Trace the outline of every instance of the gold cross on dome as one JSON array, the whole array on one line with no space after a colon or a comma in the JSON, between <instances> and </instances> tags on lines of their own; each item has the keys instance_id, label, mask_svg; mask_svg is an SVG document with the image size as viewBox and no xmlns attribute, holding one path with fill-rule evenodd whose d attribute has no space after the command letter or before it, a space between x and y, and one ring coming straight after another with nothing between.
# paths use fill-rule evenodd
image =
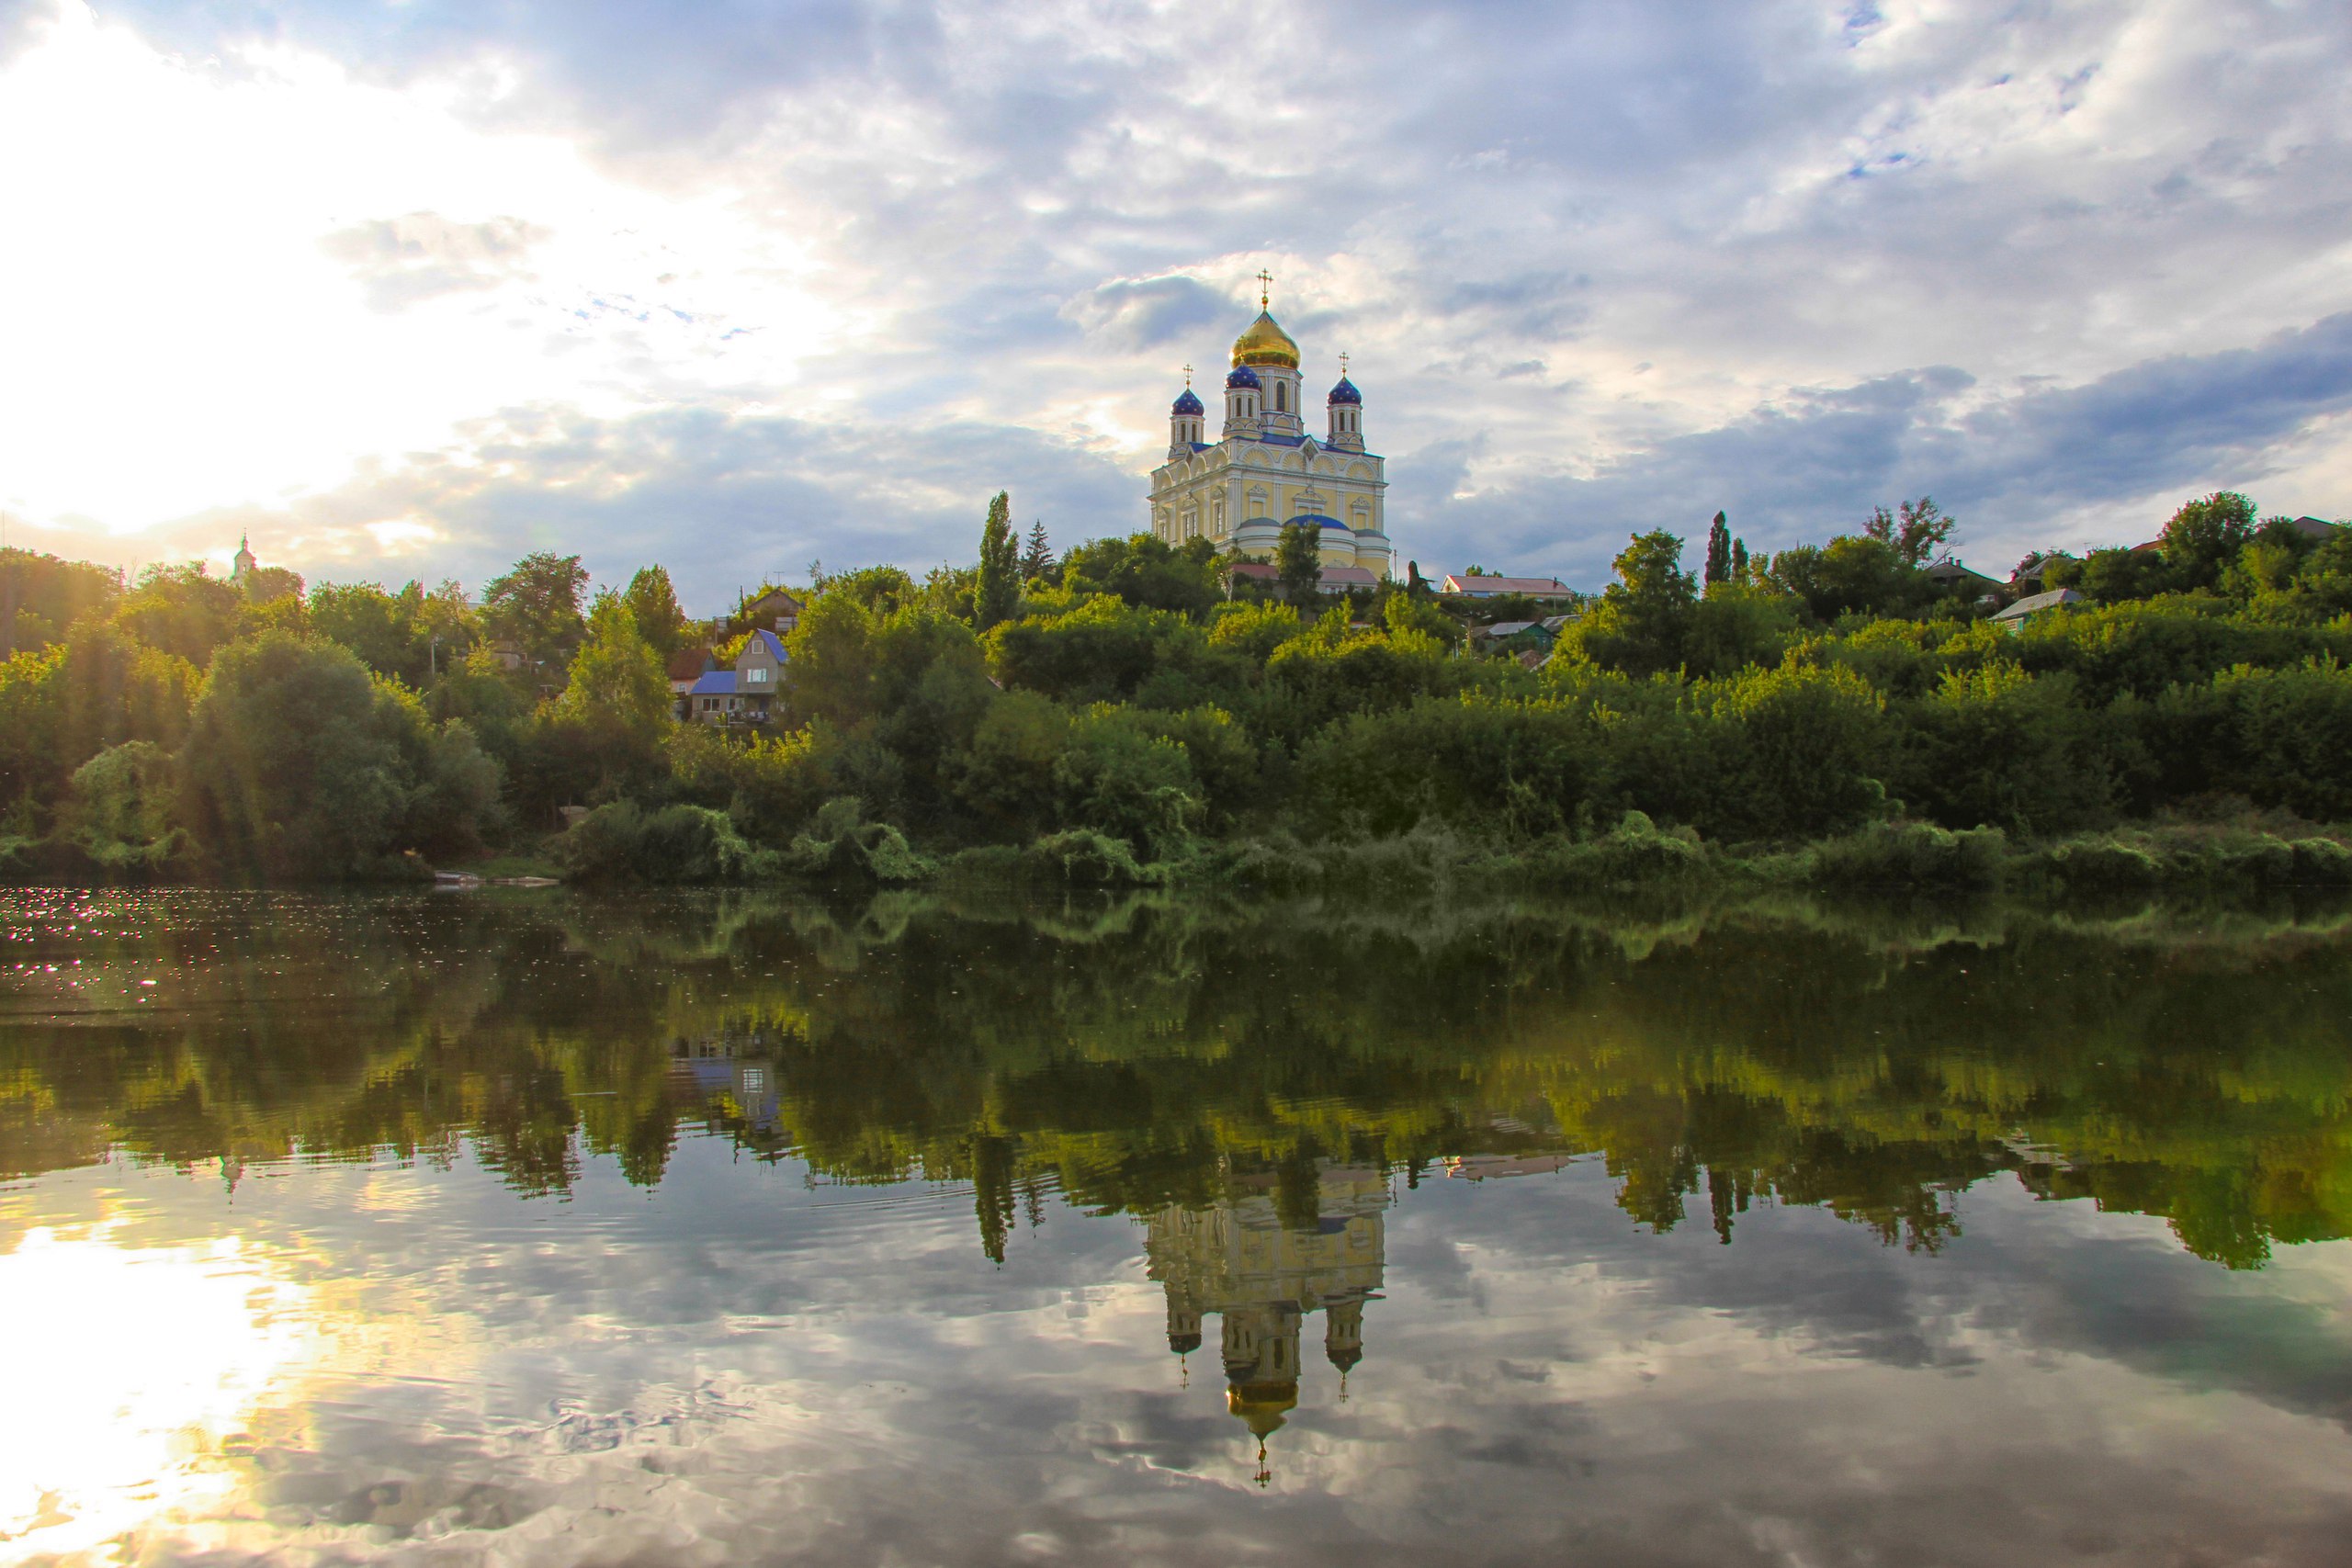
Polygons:
<instances>
[{"instance_id":1,"label":"gold cross on dome","mask_svg":"<svg viewBox=\"0 0 2352 1568\"><path fill-rule=\"evenodd\" d=\"M1188 363L1182 367L1187 388L1191 388L1193 383L1193 367Z\"/></svg>"},{"instance_id":2,"label":"gold cross on dome","mask_svg":"<svg viewBox=\"0 0 2352 1568\"><path fill-rule=\"evenodd\" d=\"M1262 268L1256 277L1261 286L1261 310L1269 309L1271 284L1272 280L1272 275Z\"/></svg>"},{"instance_id":3,"label":"gold cross on dome","mask_svg":"<svg viewBox=\"0 0 2352 1568\"><path fill-rule=\"evenodd\" d=\"M1350 359L1350 355L1343 352L1339 356L1342 380L1347 379Z\"/></svg>"}]
</instances>

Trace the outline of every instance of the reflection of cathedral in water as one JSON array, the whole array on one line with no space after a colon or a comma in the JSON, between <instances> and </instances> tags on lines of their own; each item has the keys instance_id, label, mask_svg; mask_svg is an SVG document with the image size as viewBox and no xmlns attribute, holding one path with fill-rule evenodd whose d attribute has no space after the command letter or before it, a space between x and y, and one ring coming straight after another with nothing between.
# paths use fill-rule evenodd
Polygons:
<instances>
[{"instance_id":1,"label":"reflection of cathedral in water","mask_svg":"<svg viewBox=\"0 0 2352 1568\"><path fill-rule=\"evenodd\" d=\"M1164 1209L1150 1221L1146 1243L1149 1275L1166 1288L1170 1348L1182 1356L1202 1346L1204 1317L1219 1314L1228 1408L1260 1441L1261 1483L1265 1483L1264 1442L1298 1402L1303 1319L1318 1309L1324 1313L1324 1351L1342 1378L1363 1357L1363 1309L1383 1284L1384 1214L1391 1197L1383 1169L1317 1164L1313 1225L1284 1224L1284 1207L1303 1222L1302 1204L1281 1202L1281 1180L1272 1169L1226 1172L1227 1196L1210 1210Z\"/></svg>"}]
</instances>

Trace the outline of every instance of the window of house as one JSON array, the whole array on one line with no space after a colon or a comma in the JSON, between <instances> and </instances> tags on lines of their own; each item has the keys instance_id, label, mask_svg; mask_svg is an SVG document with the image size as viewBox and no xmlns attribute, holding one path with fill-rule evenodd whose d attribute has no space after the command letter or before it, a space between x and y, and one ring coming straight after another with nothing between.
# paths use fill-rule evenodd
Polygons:
<instances>
[{"instance_id":1,"label":"window of house","mask_svg":"<svg viewBox=\"0 0 2352 1568\"><path fill-rule=\"evenodd\" d=\"M768 678L769 671L764 666L754 666L745 671L749 683L765 683Z\"/></svg>"}]
</instances>

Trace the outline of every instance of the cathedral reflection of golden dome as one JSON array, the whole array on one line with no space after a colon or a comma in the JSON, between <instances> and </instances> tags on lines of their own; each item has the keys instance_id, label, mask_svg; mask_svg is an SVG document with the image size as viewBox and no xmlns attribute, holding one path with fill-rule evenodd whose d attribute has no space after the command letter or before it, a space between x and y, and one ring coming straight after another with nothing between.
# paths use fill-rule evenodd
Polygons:
<instances>
[{"instance_id":1,"label":"cathedral reflection of golden dome","mask_svg":"<svg viewBox=\"0 0 2352 1568\"><path fill-rule=\"evenodd\" d=\"M1301 363L1298 346L1267 311L1262 311L1235 342L1232 353L1232 366L1274 366L1296 370Z\"/></svg>"},{"instance_id":2,"label":"cathedral reflection of golden dome","mask_svg":"<svg viewBox=\"0 0 2352 1568\"><path fill-rule=\"evenodd\" d=\"M1253 1435L1261 1440L1284 1424L1285 1414L1296 1406L1298 1387L1295 1382L1238 1383L1228 1388L1228 1412L1240 1419Z\"/></svg>"}]
</instances>

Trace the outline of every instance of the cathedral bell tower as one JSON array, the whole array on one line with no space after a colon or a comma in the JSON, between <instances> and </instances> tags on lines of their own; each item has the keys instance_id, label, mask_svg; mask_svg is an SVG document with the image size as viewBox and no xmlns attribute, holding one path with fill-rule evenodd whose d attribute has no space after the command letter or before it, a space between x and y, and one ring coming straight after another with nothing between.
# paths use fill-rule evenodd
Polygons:
<instances>
[{"instance_id":1,"label":"cathedral bell tower","mask_svg":"<svg viewBox=\"0 0 2352 1568\"><path fill-rule=\"evenodd\" d=\"M1329 422L1328 446L1357 453L1364 450L1361 425L1362 395L1346 375L1348 355L1340 355L1341 378L1328 394L1327 402Z\"/></svg>"},{"instance_id":2,"label":"cathedral bell tower","mask_svg":"<svg viewBox=\"0 0 2352 1568\"><path fill-rule=\"evenodd\" d=\"M1188 456L1203 445L1204 406L1191 386L1192 367L1186 366L1186 387L1170 407L1170 441L1169 455L1171 460Z\"/></svg>"},{"instance_id":3,"label":"cathedral bell tower","mask_svg":"<svg viewBox=\"0 0 2352 1568\"><path fill-rule=\"evenodd\" d=\"M1261 433L1260 403L1262 394L1262 382L1254 370L1247 366L1237 365L1226 379L1226 420L1222 434L1226 438L1253 438Z\"/></svg>"}]
</instances>

